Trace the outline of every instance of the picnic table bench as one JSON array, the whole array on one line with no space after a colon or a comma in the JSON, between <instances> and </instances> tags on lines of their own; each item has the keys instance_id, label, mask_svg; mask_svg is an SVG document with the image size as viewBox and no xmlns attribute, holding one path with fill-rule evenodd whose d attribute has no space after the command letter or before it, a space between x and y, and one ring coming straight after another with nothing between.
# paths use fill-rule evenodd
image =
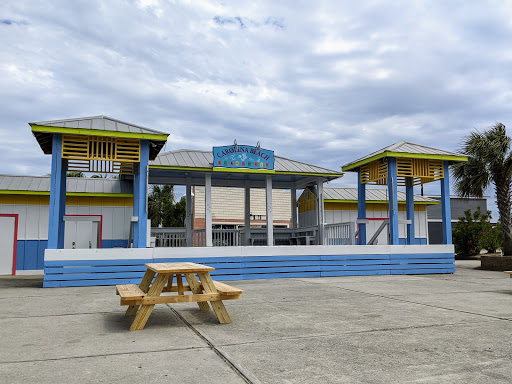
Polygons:
<instances>
[{"instance_id":1,"label":"picnic table bench","mask_svg":"<svg viewBox=\"0 0 512 384\"><path fill-rule=\"evenodd\" d=\"M160 304L191 302L197 302L200 310L206 311L210 310L209 302L221 324L232 322L222 301L227 300L239 299L243 291L227 284L213 281L209 272L215 270L213 267L187 262L180 263L153 263L145 264L147 270L140 284L116 285L116 292L121 298L121 305L128 305L126 316L136 316L129 330L142 330L146 323L155 305ZM160 295L164 293L177 293L177 295ZM188 285L183 285L183 277L187 280ZM174 276L177 284L173 285ZM185 292L192 292L186 295Z\"/></svg>"},{"instance_id":2,"label":"picnic table bench","mask_svg":"<svg viewBox=\"0 0 512 384\"><path fill-rule=\"evenodd\" d=\"M510 275L510 278L512 278L512 271L505 271L503 272Z\"/></svg>"}]
</instances>

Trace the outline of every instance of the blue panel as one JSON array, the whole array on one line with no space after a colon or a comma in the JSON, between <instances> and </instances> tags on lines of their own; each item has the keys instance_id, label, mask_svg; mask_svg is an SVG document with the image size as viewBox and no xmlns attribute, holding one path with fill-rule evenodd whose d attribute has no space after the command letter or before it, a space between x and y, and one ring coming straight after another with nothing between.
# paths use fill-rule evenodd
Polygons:
<instances>
[{"instance_id":1,"label":"blue panel","mask_svg":"<svg viewBox=\"0 0 512 384\"><path fill-rule=\"evenodd\" d=\"M444 173L444 177L441 181L441 205L442 217L443 239L443 244L452 244L452 238L451 215L450 200L449 165L449 161L443 161Z\"/></svg>"},{"instance_id":2,"label":"blue panel","mask_svg":"<svg viewBox=\"0 0 512 384\"><path fill-rule=\"evenodd\" d=\"M102 239L102 248L112 248L117 247L128 248L128 240L118 239L112 239L114 240L108 239Z\"/></svg>"},{"instance_id":3,"label":"blue panel","mask_svg":"<svg viewBox=\"0 0 512 384\"><path fill-rule=\"evenodd\" d=\"M416 274L430 274L451 273L455 273L455 268L449 268L447 269L435 269L437 270L429 269L423 269L403 270L395 270L391 271L391 274L395 275L400 274L398 275L405 274L409 275Z\"/></svg>"},{"instance_id":4,"label":"blue panel","mask_svg":"<svg viewBox=\"0 0 512 384\"><path fill-rule=\"evenodd\" d=\"M217 269L211 273L217 281L297 277L341 276L439 273L454 273L454 253L434 254L354 255L339 255L309 256L312 260L305 260L300 257L293 256L279 257L234 257L170 259L158 259L162 262L187 261L210 265ZM139 283L146 269L143 264L157 260L135 259L137 260L90 260L68 261L53 261L45 263L45 287L109 285L128 283ZM26 241L25 248L29 248L33 246Z\"/></svg>"},{"instance_id":5,"label":"blue panel","mask_svg":"<svg viewBox=\"0 0 512 384\"><path fill-rule=\"evenodd\" d=\"M24 270L34 270L38 269L38 246L39 240L25 240L25 247Z\"/></svg>"},{"instance_id":6,"label":"blue panel","mask_svg":"<svg viewBox=\"0 0 512 384\"><path fill-rule=\"evenodd\" d=\"M146 248L147 242L147 181L147 170L149 158L149 140L141 140L140 153L140 162L138 167L135 167L134 184L134 193L136 190L136 199L134 199L134 216L138 216L138 220L133 227L133 240L134 248Z\"/></svg>"},{"instance_id":7,"label":"blue panel","mask_svg":"<svg viewBox=\"0 0 512 384\"><path fill-rule=\"evenodd\" d=\"M376 270L372 271L322 271L321 273L321 277L347 276L357 276L378 275L390 275L390 274L389 270Z\"/></svg>"},{"instance_id":8,"label":"blue panel","mask_svg":"<svg viewBox=\"0 0 512 384\"><path fill-rule=\"evenodd\" d=\"M390 265L390 261L388 257L387 259L379 260L351 260L329 261L322 261L321 264L322 266L353 265Z\"/></svg>"},{"instance_id":9,"label":"blue panel","mask_svg":"<svg viewBox=\"0 0 512 384\"><path fill-rule=\"evenodd\" d=\"M383 270L388 270L390 269L390 265L363 265L365 266L357 265L351 265L349 266L322 266L322 271L351 271L355 270L360 271Z\"/></svg>"},{"instance_id":10,"label":"blue panel","mask_svg":"<svg viewBox=\"0 0 512 384\"><path fill-rule=\"evenodd\" d=\"M17 240L16 262L16 269L19 270L23 270L24 268L25 248L25 241L23 240Z\"/></svg>"},{"instance_id":11,"label":"blue panel","mask_svg":"<svg viewBox=\"0 0 512 384\"><path fill-rule=\"evenodd\" d=\"M62 148L62 134L53 134L52 139L52 155L51 178L49 212L48 245L49 249L62 249L64 246L64 224L63 217L65 214L66 190L66 173L67 165L66 161L61 158Z\"/></svg>"},{"instance_id":12,"label":"blue panel","mask_svg":"<svg viewBox=\"0 0 512 384\"><path fill-rule=\"evenodd\" d=\"M365 184L361 184L361 171L358 167L358 219L366 219L366 203ZM359 245L367 245L366 232L366 224L359 224Z\"/></svg>"},{"instance_id":13,"label":"blue panel","mask_svg":"<svg viewBox=\"0 0 512 384\"><path fill-rule=\"evenodd\" d=\"M399 237L398 216L399 214L397 197L398 199L397 190L397 171L396 158L390 157L388 160L388 186L389 208L389 219L390 241L390 245L395 245L399 244Z\"/></svg>"},{"instance_id":14,"label":"blue panel","mask_svg":"<svg viewBox=\"0 0 512 384\"><path fill-rule=\"evenodd\" d=\"M37 269L41 271L44 267L44 255L45 251L47 248L48 241L46 240L39 240L38 243L37 265Z\"/></svg>"}]
</instances>

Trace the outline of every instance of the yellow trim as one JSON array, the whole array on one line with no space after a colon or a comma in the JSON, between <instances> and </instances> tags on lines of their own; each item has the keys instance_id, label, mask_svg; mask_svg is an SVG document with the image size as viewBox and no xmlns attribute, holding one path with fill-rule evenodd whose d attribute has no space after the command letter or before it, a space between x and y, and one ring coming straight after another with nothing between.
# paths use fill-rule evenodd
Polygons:
<instances>
[{"instance_id":1,"label":"yellow trim","mask_svg":"<svg viewBox=\"0 0 512 384\"><path fill-rule=\"evenodd\" d=\"M119 198L124 197L133 197L133 194L115 193L93 193L71 192L67 192L65 196L76 196L95 197L93 196L100 197L115 197ZM9 190L0 190L0 194L15 195L30 195L47 196L51 195L49 191L31 191Z\"/></svg>"},{"instance_id":2,"label":"yellow trim","mask_svg":"<svg viewBox=\"0 0 512 384\"><path fill-rule=\"evenodd\" d=\"M339 178L345 175L342 173L337 174L327 173L299 172L287 171L263 170L256 169L234 168L214 167L216 168L192 167L169 166L157 165L150 165L149 168L152 169L161 169L178 170L189 171L212 172L218 172L231 173L235 172L244 173L255 173L283 175L296 175L311 176L334 177Z\"/></svg>"},{"instance_id":3,"label":"yellow trim","mask_svg":"<svg viewBox=\"0 0 512 384\"><path fill-rule=\"evenodd\" d=\"M379 159L387 157L406 158L426 159L439 160L443 160L463 162L467 162L469 157L462 156L440 155L418 154L409 153L393 152L387 151L382 153L360 161L342 167L342 171L348 171L363 165Z\"/></svg>"},{"instance_id":4,"label":"yellow trim","mask_svg":"<svg viewBox=\"0 0 512 384\"><path fill-rule=\"evenodd\" d=\"M263 169L258 169L238 168L233 168L217 167L210 169L215 172L232 173L252 173L271 174L275 174L276 172L275 170Z\"/></svg>"},{"instance_id":5,"label":"yellow trim","mask_svg":"<svg viewBox=\"0 0 512 384\"><path fill-rule=\"evenodd\" d=\"M328 211L357 211L358 208L357 203L341 202L325 202L324 209ZM366 208L367 212L374 211L389 211L389 204L382 202L377 203L367 203ZM419 205L415 204L414 209L415 212L422 212L426 211L426 205ZM405 212L407 207L403 204L398 206L398 210L401 212Z\"/></svg>"},{"instance_id":6,"label":"yellow trim","mask_svg":"<svg viewBox=\"0 0 512 384\"><path fill-rule=\"evenodd\" d=\"M133 207L133 199L130 197L125 197L121 198L117 197L89 196L67 196L66 201L66 206L95 206L118 207ZM1 205L36 205L49 206L49 195L22 195L13 194L9 195L2 195Z\"/></svg>"},{"instance_id":7,"label":"yellow trim","mask_svg":"<svg viewBox=\"0 0 512 384\"><path fill-rule=\"evenodd\" d=\"M160 169L179 170L190 171L209 172L213 170L211 168L193 167L189 167L171 166L153 165L149 165L150 170L151 169Z\"/></svg>"},{"instance_id":8,"label":"yellow trim","mask_svg":"<svg viewBox=\"0 0 512 384\"><path fill-rule=\"evenodd\" d=\"M106 131L91 129L69 128L55 127L51 127L35 125L31 125L32 132L59 133L66 133L78 135L99 136L115 137L126 138L132 138L153 140L157 140L166 141L169 134L154 134L132 133L128 132Z\"/></svg>"},{"instance_id":9,"label":"yellow trim","mask_svg":"<svg viewBox=\"0 0 512 384\"><path fill-rule=\"evenodd\" d=\"M325 202L340 203L357 203L357 200L350 200L330 199L324 199ZM417 201L415 201L414 204L417 205L417 204L422 205L436 205L441 204L437 201L433 202ZM375 200L367 200L366 203L378 204L380 203L387 204L387 201ZM406 204L406 202L404 201L398 201L398 204Z\"/></svg>"}]
</instances>

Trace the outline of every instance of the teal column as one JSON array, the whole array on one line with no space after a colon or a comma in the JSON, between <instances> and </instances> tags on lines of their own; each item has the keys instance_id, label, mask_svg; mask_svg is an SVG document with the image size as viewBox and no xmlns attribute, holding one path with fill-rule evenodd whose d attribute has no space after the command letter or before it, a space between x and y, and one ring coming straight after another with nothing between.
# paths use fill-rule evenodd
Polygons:
<instances>
[{"instance_id":1,"label":"teal column","mask_svg":"<svg viewBox=\"0 0 512 384\"><path fill-rule=\"evenodd\" d=\"M51 177L49 212L48 243L47 249L64 249L64 234L65 224L63 218L65 214L66 198L66 181L67 161L62 159L62 134L54 134L52 138L52 154Z\"/></svg>"},{"instance_id":2,"label":"teal column","mask_svg":"<svg viewBox=\"0 0 512 384\"><path fill-rule=\"evenodd\" d=\"M414 196L413 179L410 177L406 177L406 218L412 222L407 225L407 244L411 245L416 243L415 233L414 212Z\"/></svg>"},{"instance_id":3,"label":"teal column","mask_svg":"<svg viewBox=\"0 0 512 384\"><path fill-rule=\"evenodd\" d=\"M366 218L366 203L365 188L366 184L361 183L361 171L359 167L358 172L358 219L365 220ZM366 234L366 224L362 222L359 226L359 245L367 245Z\"/></svg>"},{"instance_id":4,"label":"teal column","mask_svg":"<svg viewBox=\"0 0 512 384\"><path fill-rule=\"evenodd\" d=\"M138 219L133 225L133 248L146 248L147 244L147 196L148 174L149 152L149 142L146 140L141 140L140 163L135 167L134 180L134 214Z\"/></svg>"},{"instance_id":5,"label":"teal column","mask_svg":"<svg viewBox=\"0 0 512 384\"><path fill-rule=\"evenodd\" d=\"M450 197L449 176L449 165L448 161L443 161L444 173L444 177L441 181L441 202L442 218L443 240L443 244L452 244L452 238L451 215Z\"/></svg>"},{"instance_id":6,"label":"teal column","mask_svg":"<svg viewBox=\"0 0 512 384\"><path fill-rule=\"evenodd\" d=\"M391 245L398 245L399 243L398 213L397 190L397 173L396 158L388 158L388 184L389 206L389 223L390 241L389 239Z\"/></svg>"}]
</instances>

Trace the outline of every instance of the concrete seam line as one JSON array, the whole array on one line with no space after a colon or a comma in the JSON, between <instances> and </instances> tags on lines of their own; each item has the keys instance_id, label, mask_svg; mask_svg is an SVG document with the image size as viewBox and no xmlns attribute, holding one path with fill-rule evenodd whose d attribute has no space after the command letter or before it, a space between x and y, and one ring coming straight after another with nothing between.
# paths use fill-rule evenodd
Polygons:
<instances>
[{"instance_id":1,"label":"concrete seam line","mask_svg":"<svg viewBox=\"0 0 512 384\"><path fill-rule=\"evenodd\" d=\"M401 299L397 297L393 297L371 293L350 289L347 288L337 287L338 288L345 291L354 292L371 296L385 298L391 300L412 304L424 306L439 309L467 314L489 318L494 319L506 321L512 321L512 319L508 318L478 313L467 311L451 308L443 307L430 304L422 303L409 300Z\"/></svg>"},{"instance_id":2,"label":"concrete seam line","mask_svg":"<svg viewBox=\"0 0 512 384\"><path fill-rule=\"evenodd\" d=\"M74 356L54 358L40 359L27 360L11 361L0 361L0 365L10 364L27 363L54 361L81 359L100 357L119 356L126 355L130 355L152 353L158 353L178 351L183 351L197 349L206 349L206 347L186 347L182 348L174 348L158 350L142 351L120 352L116 353L98 354L94 355Z\"/></svg>"},{"instance_id":3,"label":"concrete seam line","mask_svg":"<svg viewBox=\"0 0 512 384\"><path fill-rule=\"evenodd\" d=\"M255 379L249 379L248 375L244 372L245 370L236 364L210 340L198 330L190 323L177 311L168 304L166 305L170 310L174 312L177 317L190 329L202 340L207 344L209 348L219 356L238 376L248 384L255 384Z\"/></svg>"}]
</instances>

